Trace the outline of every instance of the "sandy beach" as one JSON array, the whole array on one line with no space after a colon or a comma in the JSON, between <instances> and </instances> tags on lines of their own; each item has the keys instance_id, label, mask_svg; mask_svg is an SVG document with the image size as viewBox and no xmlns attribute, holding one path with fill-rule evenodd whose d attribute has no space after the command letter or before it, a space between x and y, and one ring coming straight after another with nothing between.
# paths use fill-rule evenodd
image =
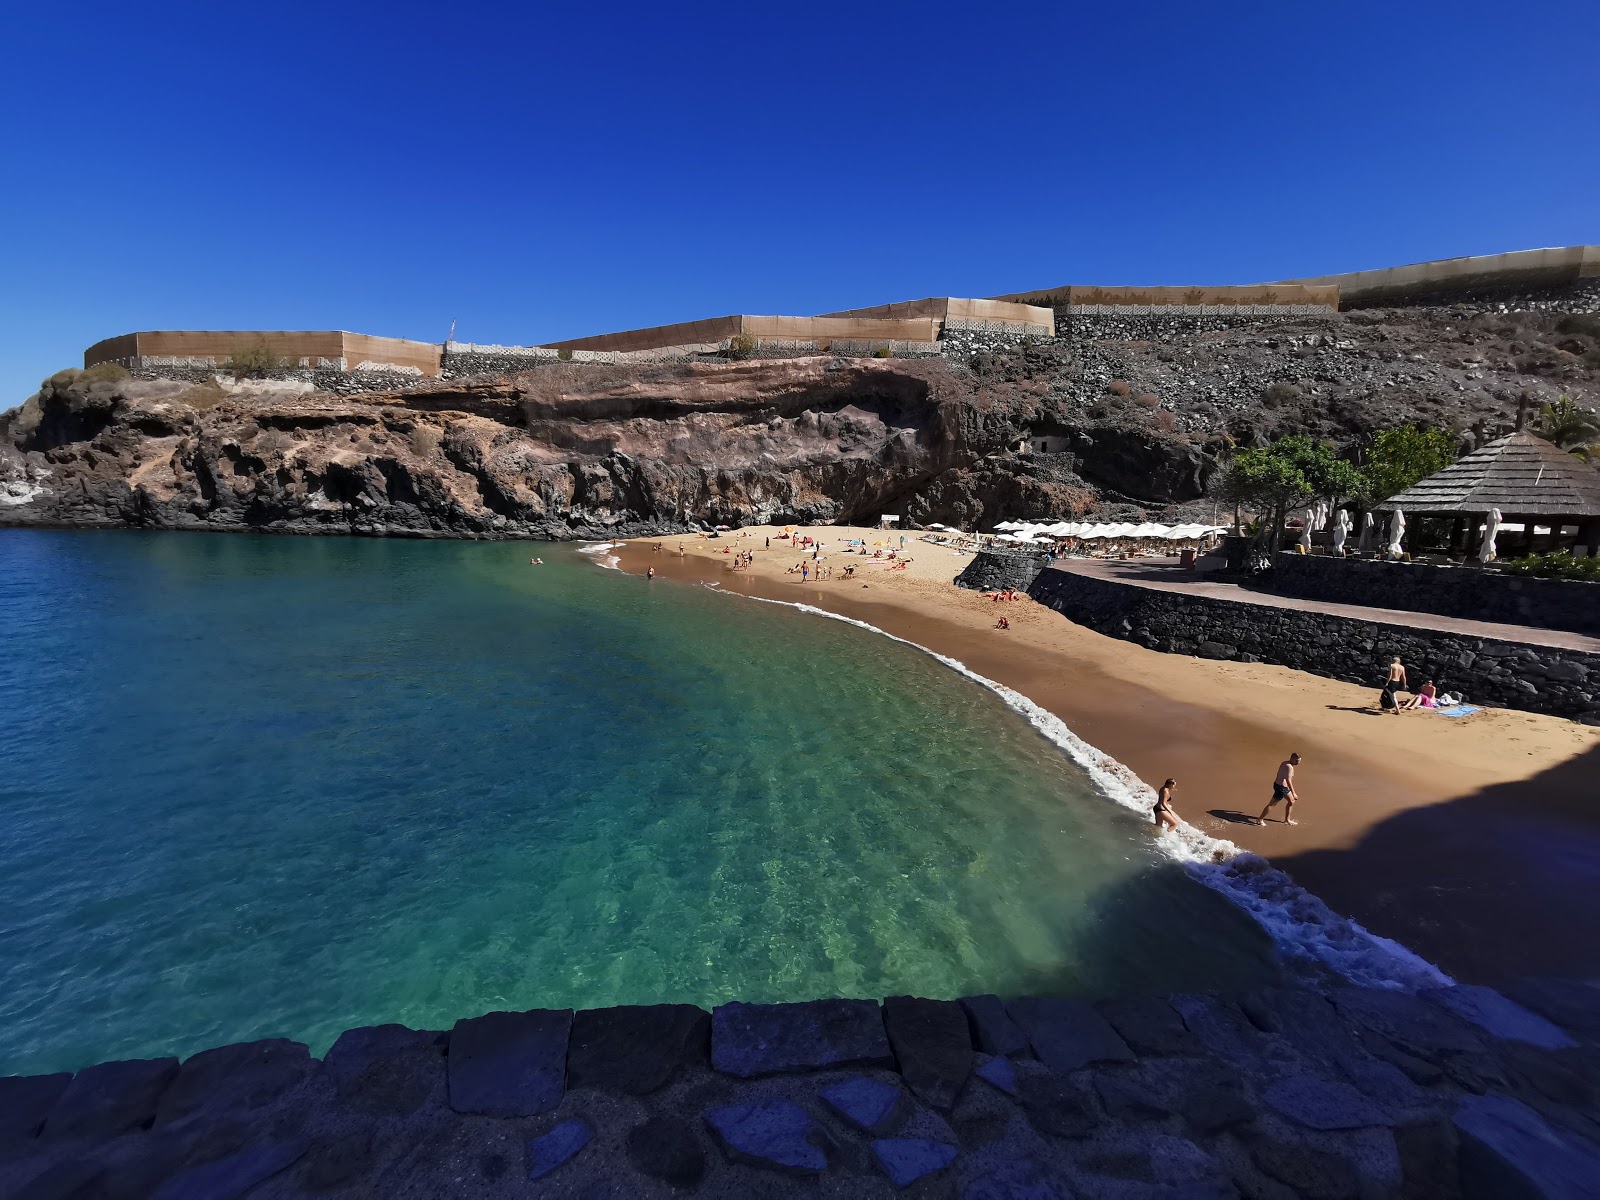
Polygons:
<instances>
[{"instance_id":1,"label":"sandy beach","mask_svg":"<svg viewBox=\"0 0 1600 1200\"><path fill-rule=\"evenodd\" d=\"M695 536L634 541L616 549L622 569L772 599L806 603L871 624L960 661L1057 715L1082 737L1153 783L1176 776L1178 814L1197 829L1266 856L1330 904L1464 979L1488 981L1531 972L1600 977L1600 822L1594 811L1600 730L1554 717L1493 709L1456 720L1425 712L1381 716L1373 706L1377 690L1268 665L1231 663L1164 654L1094 633L1025 598L999 604L950 582L971 556L906 535L907 568L844 551L850 538L864 539L869 549L900 550L900 535L880 530L803 526L796 533L817 538L833 578L806 582L788 569L809 558L776 537L784 527L753 527L714 539ZM1266 803L1277 764L1293 750L1303 755L1296 824L1245 825ZM755 553L748 570L733 570L734 552Z\"/></svg>"}]
</instances>

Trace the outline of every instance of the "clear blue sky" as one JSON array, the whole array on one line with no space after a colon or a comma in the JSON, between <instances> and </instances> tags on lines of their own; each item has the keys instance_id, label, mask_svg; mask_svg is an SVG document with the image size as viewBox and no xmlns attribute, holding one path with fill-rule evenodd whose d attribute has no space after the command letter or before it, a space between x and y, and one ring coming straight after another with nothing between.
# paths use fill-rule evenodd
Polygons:
<instances>
[{"instance_id":1,"label":"clear blue sky","mask_svg":"<svg viewBox=\"0 0 1600 1200\"><path fill-rule=\"evenodd\" d=\"M113 4L91 1L10 9L0 53L6 136L0 177L0 409L21 401L47 372L78 363L85 345L118 332L167 328L334 328L441 341L454 317L462 340L522 344L732 312L808 313L932 294L985 295L1058 284L1251 282L1467 254L1600 240L1600 3L1446 3L796 4Z\"/></svg>"}]
</instances>

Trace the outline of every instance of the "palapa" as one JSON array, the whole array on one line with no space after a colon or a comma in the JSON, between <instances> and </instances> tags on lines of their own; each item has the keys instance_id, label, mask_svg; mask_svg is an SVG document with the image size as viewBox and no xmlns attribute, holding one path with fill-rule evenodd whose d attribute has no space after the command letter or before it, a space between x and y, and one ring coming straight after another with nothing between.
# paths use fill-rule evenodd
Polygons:
<instances>
[{"instance_id":1,"label":"palapa","mask_svg":"<svg viewBox=\"0 0 1600 1200\"><path fill-rule=\"evenodd\" d=\"M1437 473L1376 505L1379 511L1403 510L1412 515L1485 514L1496 508L1506 515L1562 517L1578 520L1600 518L1600 472L1531 432L1518 431L1483 445Z\"/></svg>"}]
</instances>

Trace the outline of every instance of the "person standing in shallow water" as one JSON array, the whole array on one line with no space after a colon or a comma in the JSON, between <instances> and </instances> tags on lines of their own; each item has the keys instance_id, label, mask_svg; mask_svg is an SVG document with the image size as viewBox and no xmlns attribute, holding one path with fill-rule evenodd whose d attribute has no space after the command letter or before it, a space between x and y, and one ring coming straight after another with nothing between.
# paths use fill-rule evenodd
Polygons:
<instances>
[{"instance_id":1,"label":"person standing in shallow water","mask_svg":"<svg viewBox=\"0 0 1600 1200\"><path fill-rule=\"evenodd\" d=\"M1281 801L1286 804L1284 823L1290 825L1298 824L1292 819L1292 809L1299 798L1294 783L1295 771L1302 758L1297 751L1280 764L1273 787L1273 795L1261 814L1252 823L1258 825L1264 824L1271 809Z\"/></svg>"},{"instance_id":2,"label":"person standing in shallow water","mask_svg":"<svg viewBox=\"0 0 1600 1200\"><path fill-rule=\"evenodd\" d=\"M1181 826L1172 806L1173 795L1177 781L1173 778L1167 778L1161 786L1153 812L1153 821L1158 832L1164 829L1176 830Z\"/></svg>"}]
</instances>

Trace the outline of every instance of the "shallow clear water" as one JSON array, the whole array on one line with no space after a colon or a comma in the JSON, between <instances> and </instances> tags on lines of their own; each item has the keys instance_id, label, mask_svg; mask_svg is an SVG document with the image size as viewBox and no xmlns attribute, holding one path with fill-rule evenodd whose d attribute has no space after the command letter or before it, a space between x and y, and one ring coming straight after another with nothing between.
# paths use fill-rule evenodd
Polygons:
<instances>
[{"instance_id":1,"label":"shallow clear water","mask_svg":"<svg viewBox=\"0 0 1600 1200\"><path fill-rule=\"evenodd\" d=\"M1097 794L1081 771L991 694L913 649L835 621L600 569L570 548L507 544L3 531L0 550L0 1074L72 1068L100 1059L172 1053L266 1035L299 1037L319 1052L345 1027L391 1020L433 1029L490 1009L648 1002L1028 991L1087 995L1245 984L1273 973L1271 943L1247 917L1157 853L1142 822Z\"/></svg>"}]
</instances>

